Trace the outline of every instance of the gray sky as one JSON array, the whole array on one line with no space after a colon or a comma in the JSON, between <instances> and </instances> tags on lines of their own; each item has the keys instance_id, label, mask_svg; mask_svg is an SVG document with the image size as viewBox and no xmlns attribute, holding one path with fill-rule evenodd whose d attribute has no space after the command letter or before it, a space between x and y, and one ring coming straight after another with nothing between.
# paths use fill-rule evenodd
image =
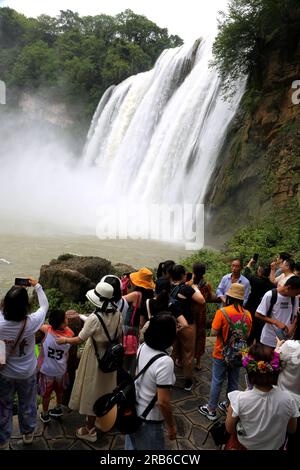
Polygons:
<instances>
[{"instance_id":1,"label":"gray sky","mask_svg":"<svg viewBox=\"0 0 300 470\"><path fill-rule=\"evenodd\" d=\"M145 15L162 27L167 27L170 34L178 34L186 41L190 42L201 36L214 32L216 27L216 17L217 11L225 8L228 0L0 0L0 6L8 6L28 16L37 16L43 13L53 16L57 15L61 9L76 11L81 15L94 15L103 13L111 15L119 13L127 8L131 9L136 13Z\"/></svg>"}]
</instances>

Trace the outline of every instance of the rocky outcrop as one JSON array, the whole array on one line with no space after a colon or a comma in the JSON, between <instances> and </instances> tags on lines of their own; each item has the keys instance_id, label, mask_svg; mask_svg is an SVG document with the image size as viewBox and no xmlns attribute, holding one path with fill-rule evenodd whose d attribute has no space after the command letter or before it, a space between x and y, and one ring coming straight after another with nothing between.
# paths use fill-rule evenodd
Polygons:
<instances>
[{"instance_id":1,"label":"rocky outcrop","mask_svg":"<svg viewBox=\"0 0 300 470\"><path fill-rule=\"evenodd\" d=\"M264 53L264 58L259 87L248 87L223 148L217 165L211 179L206 199L206 210L209 221L206 239L212 245L217 238L214 234L222 234L222 241L231 236L238 227L268 212L271 207L284 207L293 200L299 199L300 173L300 104L295 103L292 97L296 90L292 88L293 81L300 80L300 24L298 29L287 32L285 37L278 37L269 43Z\"/></svg>"},{"instance_id":2,"label":"rocky outcrop","mask_svg":"<svg viewBox=\"0 0 300 470\"><path fill-rule=\"evenodd\" d=\"M109 274L113 274L120 276L125 272L130 272L135 270L131 266L119 263L113 266L111 262L105 259L98 257L88 257L65 254L53 260L47 265L41 266L39 281L45 289L57 289L62 294L65 301L78 302L86 302L85 294L89 289L93 289L103 276Z\"/></svg>"},{"instance_id":3,"label":"rocky outcrop","mask_svg":"<svg viewBox=\"0 0 300 470\"><path fill-rule=\"evenodd\" d=\"M110 261L99 257L87 257L67 255L63 255L56 260L52 260L49 264L41 266L39 282L47 289L51 288L58 289L63 295L66 300L76 302L84 302L86 299L85 295L88 290L94 288L103 276L107 274L114 274L115 270Z\"/></svg>"}]
</instances>

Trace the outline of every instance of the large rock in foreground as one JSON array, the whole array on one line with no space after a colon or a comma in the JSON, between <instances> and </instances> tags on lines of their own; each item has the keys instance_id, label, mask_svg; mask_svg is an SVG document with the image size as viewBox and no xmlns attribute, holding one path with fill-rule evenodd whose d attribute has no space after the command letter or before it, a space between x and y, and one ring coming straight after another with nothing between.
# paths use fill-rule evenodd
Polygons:
<instances>
[{"instance_id":1,"label":"large rock in foreground","mask_svg":"<svg viewBox=\"0 0 300 470\"><path fill-rule=\"evenodd\" d=\"M41 266L39 281L45 289L54 288L59 290L63 295L66 300L74 302L84 302L86 299L85 295L88 290L94 288L103 276L109 274L115 274L116 270L113 266L110 261L99 257L88 257L69 255L63 255L53 260L49 264Z\"/></svg>"}]
</instances>

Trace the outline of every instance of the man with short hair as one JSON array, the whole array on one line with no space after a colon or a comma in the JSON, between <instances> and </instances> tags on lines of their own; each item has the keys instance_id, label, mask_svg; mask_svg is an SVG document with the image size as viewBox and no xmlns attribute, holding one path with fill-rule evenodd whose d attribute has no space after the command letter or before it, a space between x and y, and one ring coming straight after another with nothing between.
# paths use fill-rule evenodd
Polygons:
<instances>
[{"instance_id":1,"label":"man with short hair","mask_svg":"<svg viewBox=\"0 0 300 470\"><path fill-rule=\"evenodd\" d=\"M297 321L297 315L299 304L299 300L297 297L300 293L300 276L294 276L289 278L283 286L277 287L276 301L273 306L271 312L269 312L271 305L273 290L268 291L264 296L254 316L265 323L263 328L260 340L261 343L273 349L276 347L277 338L280 333L285 334L289 337L291 337L296 327Z\"/></svg>"},{"instance_id":2,"label":"man with short hair","mask_svg":"<svg viewBox=\"0 0 300 470\"><path fill-rule=\"evenodd\" d=\"M246 277L241 274L242 267L242 263L240 259L237 258L232 260L231 267L231 272L223 277L216 291L216 294L221 300L224 306L226 302L226 293L229 289L233 283L243 284L245 288L244 305L245 305L248 299L250 292L250 282Z\"/></svg>"},{"instance_id":3,"label":"man with short hair","mask_svg":"<svg viewBox=\"0 0 300 470\"><path fill-rule=\"evenodd\" d=\"M271 268L270 277L270 281L278 287L280 287L284 285L289 278L295 275L294 273L295 267L295 261L290 258L281 263L280 268L282 273L278 276L275 275L275 271L274 264L276 263L272 263Z\"/></svg>"},{"instance_id":4,"label":"man with short hair","mask_svg":"<svg viewBox=\"0 0 300 470\"><path fill-rule=\"evenodd\" d=\"M275 262L276 264L276 272L275 276L277 277L281 275L282 273L281 268L281 264L285 261L291 258L291 255L286 252L280 252L276 258ZM271 266L272 268L272 263Z\"/></svg>"}]
</instances>

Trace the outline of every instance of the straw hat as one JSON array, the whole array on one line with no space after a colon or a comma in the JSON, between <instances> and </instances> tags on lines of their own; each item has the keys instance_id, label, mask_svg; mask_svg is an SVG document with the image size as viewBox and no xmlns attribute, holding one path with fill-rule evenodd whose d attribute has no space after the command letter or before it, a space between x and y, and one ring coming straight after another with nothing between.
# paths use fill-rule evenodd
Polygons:
<instances>
[{"instance_id":1,"label":"straw hat","mask_svg":"<svg viewBox=\"0 0 300 470\"><path fill-rule=\"evenodd\" d=\"M245 288L243 284L239 283L233 283L226 293L225 295L235 299L244 300Z\"/></svg>"},{"instance_id":2,"label":"straw hat","mask_svg":"<svg viewBox=\"0 0 300 470\"><path fill-rule=\"evenodd\" d=\"M117 405L115 404L106 414L100 417L96 417L95 424L96 428L103 432L107 432L111 430L113 427L115 423L117 416Z\"/></svg>"},{"instance_id":3,"label":"straw hat","mask_svg":"<svg viewBox=\"0 0 300 470\"><path fill-rule=\"evenodd\" d=\"M89 290L86 294L87 299L93 304L97 307L101 308L105 301L111 300L113 296L114 292L114 291L113 287L109 284L105 282L100 282L96 285L95 289Z\"/></svg>"},{"instance_id":4,"label":"straw hat","mask_svg":"<svg viewBox=\"0 0 300 470\"><path fill-rule=\"evenodd\" d=\"M130 275L130 279L134 285L147 289L153 289L155 288L155 284L153 280L153 274L148 268L144 267L139 270L139 271L131 273Z\"/></svg>"}]
</instances>

